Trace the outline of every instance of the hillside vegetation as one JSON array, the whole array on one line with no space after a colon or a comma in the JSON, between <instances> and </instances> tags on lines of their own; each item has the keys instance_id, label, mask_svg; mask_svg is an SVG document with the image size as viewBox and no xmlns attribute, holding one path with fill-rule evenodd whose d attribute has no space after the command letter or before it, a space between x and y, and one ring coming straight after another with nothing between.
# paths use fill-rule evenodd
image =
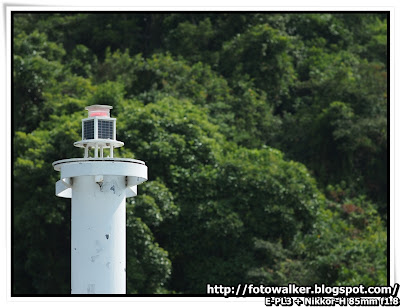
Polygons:
<instances>
[{"instance_id":1,"label":"hillside vegetation","mask_svg":"<svg viewBox=\"0 0 400 307\"><path fill-rule=\"evenodd\" d=\"M386 285L387 278L387 14L292 13L280 14L250 13L127 13L113 14L91 13L20 13L13 14L13 286L14 294L70 294L70 200L55 197L55 184L59 176L50 163L57 160L84 156L82 151L72 145L81 138L81 119L87 116L85 106L96 104L113 105L112 116L117 118L117 139L125 142L125 147L116 150L115 156L144 160L149 168L149 181L139 186L139 196L127 200L127 292L132 294L169 293L205 294L207 284L235 285L242 283L272 285L324 283L328 285Z\"/></svg>"}]
</instances>

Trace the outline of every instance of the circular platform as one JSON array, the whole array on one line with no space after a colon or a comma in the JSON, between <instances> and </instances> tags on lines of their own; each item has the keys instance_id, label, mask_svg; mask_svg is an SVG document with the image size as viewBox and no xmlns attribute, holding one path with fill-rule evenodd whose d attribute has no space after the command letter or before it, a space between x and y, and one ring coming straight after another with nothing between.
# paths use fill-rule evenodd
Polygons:
<instances>
[{"instance_id":1,"label":"circular platform","mask_svg":"<svg viewBox=\"0 0 400 307\"><path fill-rule=\"evenodd\" d=\"M94 180L102 181L102 176L121 176L126 177L127 198L128 197L136 196L136 186L145 181L147 181L148 175L147 173L148 169L143 161L126 158L75 158L71 159L60 160L53 162L53 166L56 171L60 171L60 175L61 179L56 183L56 195L62 197L71 198L71 188L73 188L73 178L81 176L94 176Z\"/></svg>"},{"instance_id":2,"label":"circular platform","mask_svg":"<svg viewBox=\"0 0 400 307\"><path fill-rule=\"evenodd\" d=\"M74 146L82 148L88 147L89 148L95 148L96 144L98 147L109 148L112 146L114 148L118 148L124 146L124 142L119 141L110 139L89 139L87 140L83 140L75 142L74 141Z\"/></svg>"},{"instance_id":3,"label":"circular platform","mask_svg":"<svg viewBox=\"0 0 400 307\"><path fill-rule=\"evenodd\" d=\"M56 171L60 171L61 164L77 162L79 163L86 162L122 162L135 163L145 165L145 162L140 160L133 159L127 158L94 158L88 157L90 158L75 158L59 160L52 163L53 166Z\"/></svg>"}]
</instances>

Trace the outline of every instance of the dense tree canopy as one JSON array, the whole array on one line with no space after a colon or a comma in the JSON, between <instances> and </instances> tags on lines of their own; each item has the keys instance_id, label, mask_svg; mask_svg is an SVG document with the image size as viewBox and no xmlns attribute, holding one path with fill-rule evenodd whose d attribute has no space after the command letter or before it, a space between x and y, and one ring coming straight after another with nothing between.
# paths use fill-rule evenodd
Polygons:
<instances>
[{"instance_id":1,"label":"dense tree canopy","mask_svg":"<svg viewBox=\"0 0 400 307\"><path fill-rule=\"evenodd\" d=\"M143 159L149 167L149 181L139 186L139 196L127 201L127 293L205 293L207 283L234 285L247 282L271 285L324 283L331 285L384 285L387 277L387 15L374 13L267 14L263 13L126 13L114 14L92 13L17 13L13 14L13 281L14 294L70 293L70 200L54 196L54 184L60 175L52 169L52 161L82 156L82 151L71 144L80 139L81 118L87 117L83 107L93 104L113 105L112 116L117 118L117 138L125 142L125 147L116 150L116 156Z\"/></svg>"}]
</instances>

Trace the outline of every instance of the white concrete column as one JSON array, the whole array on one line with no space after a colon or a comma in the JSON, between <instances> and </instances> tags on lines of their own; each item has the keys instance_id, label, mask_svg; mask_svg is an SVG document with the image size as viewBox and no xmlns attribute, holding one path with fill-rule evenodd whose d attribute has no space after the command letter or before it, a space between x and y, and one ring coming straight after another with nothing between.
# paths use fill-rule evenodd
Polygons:
<instances>
[{"instance_id":1,"label":"white concrete column","mask_svg":"<svg viewBox=\"0 0 400 307\"><path fill-rule=\"evenodd\" d=\"M99 176L78 176L73 178L71 220L71 294L126 294L126 289L126 187L125 176L113 176L109 175Z\"/></svg>"},{"instance_id":2,"label":"white concrete column","mask_svg":"<svg viewBox=\"0 0 400 307\"><path fill-rule=\"evenodd\" d=\"M114 147L111 143L110 145L110 158L113 158L113 151Z\"/></svg>"}]
</instances>

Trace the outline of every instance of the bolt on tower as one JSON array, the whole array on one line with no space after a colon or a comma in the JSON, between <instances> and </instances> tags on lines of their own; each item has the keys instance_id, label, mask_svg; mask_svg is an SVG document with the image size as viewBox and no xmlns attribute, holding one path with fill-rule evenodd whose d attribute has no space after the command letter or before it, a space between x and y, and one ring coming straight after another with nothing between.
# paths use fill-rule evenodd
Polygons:
<instances>
[{"instance_id":1,"label":"bolt on tower","mask_svg":"<svg viewBox=\"0 0 400 307\"><path fill-rule=\"evenodd\" d=\"M137 196L137 185L147 180L147 167L143 161L125 158L114 158L113 150L125 144L116 140L116 119L110 117L111 106L103 105L94 105L85 108L89 111L88 118L82 119L82 140L74 143L74 146L84 148L84 157L61 160L53 162L54 169L60 172L61 179L56 183L56 195L60 197L71 198L71 294L126 294L126 198ZM109 155L105 157L108 151Z\"/></svg>"}]
</instances>

